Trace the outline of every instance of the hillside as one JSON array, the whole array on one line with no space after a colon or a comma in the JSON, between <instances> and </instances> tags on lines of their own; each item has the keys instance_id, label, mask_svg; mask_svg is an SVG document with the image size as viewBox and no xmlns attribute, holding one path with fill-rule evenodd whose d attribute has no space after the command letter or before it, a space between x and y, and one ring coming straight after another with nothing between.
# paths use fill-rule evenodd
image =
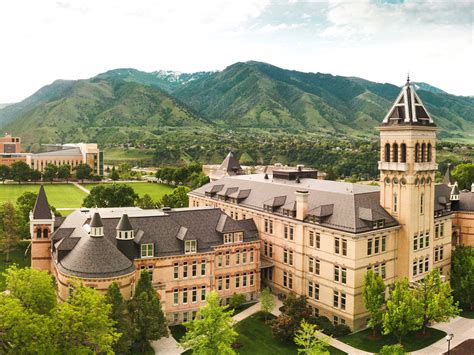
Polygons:
<instances>
[{"instance_id":1,"label":"hillside","mask_svg":"<svg viewBox=\"0 0 474 355\"><path fill-rule=\"evenodd\" d=\"M233 64L224 70L190 82L172 94L206 117L217 122L235 127L257 127L261 128L282 127L330 133L334 132L359 135L376 134L375 128L381 121L400 90L397 86L389 84L380 84L357 78L346 77L317 73L306 73L282 69L265 63L255 62ZM441 130L441 137L464 137L472 141L474 137L474 99L446 94L441 90L424 83L418 83L419 94ZM428 92L422 88L430 88Z\"/></svg>"},{"instance_id":2,"label":"hillside","mask_svg":"<svg viewBox=\"0 0 474 355\"><path fill-rule=\"evenodd\" d=\"M22 136L25 143L45 143L75 141L95 141L104 145L116 143L126 144L138 140L144 140L155 137L155 131L161 127L187 127L208 125L205 121L201 120L194 112L162 91L152 87L122 80L106 80L96 78L88 80L81 80L73 82L67 92L60 97L39 104L29 111L22 114L5 126L5 130ZM35 95L24 101L40 101ZM7 107L13 107L17 105L25 105L24 102ZM33 150L38 148L33 145Z\"/></svg>"}]
</instances>

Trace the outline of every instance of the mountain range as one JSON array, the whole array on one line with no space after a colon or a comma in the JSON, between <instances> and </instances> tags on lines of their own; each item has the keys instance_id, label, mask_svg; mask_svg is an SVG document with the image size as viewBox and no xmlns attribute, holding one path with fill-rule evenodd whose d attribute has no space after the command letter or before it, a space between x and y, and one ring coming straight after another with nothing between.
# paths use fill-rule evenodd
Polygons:
<instances>
[{"instance_id":1,"label":"mountain range","mask_svg":"<svg viewBox=\"0 0 474 355\"><path fill-rule=\"evenodd\" d=\"M401 89L395 85L377 83L354 77L346 77L320 73L307 73L283 69L266 63L251 61L236 63L221 71L212 72L183 73L166 71L144 72L129 68L111 70L86 80L58 80L44 87L23 101L0 109L0 126L2 130L21 135L26 143L43 143L69 141L97 141L102 144L113 145L125 142L139 143L159 138L161 130L171 127L178 130L187 127L200 127L208 129L215 127L239 128L280 129L293 133L309 131L327 135L338 134L364 137L376 136L376 129ZM440 130L440 138L474 142L474 98L451 95L426 83L414 82L417 91Z\"/></svg>"}]
</instances>

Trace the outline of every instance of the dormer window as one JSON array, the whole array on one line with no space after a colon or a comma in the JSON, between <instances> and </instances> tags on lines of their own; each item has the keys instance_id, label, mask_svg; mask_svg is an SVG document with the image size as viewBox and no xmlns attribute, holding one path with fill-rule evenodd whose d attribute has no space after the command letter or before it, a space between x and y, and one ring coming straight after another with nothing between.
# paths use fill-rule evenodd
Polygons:
<instances>
[{"instance_id":1,"label":"dormer window","mask_svg":"<svg viewBox=\"0 0 474 355\"><path fill-rule=\"evenodd\" d=\"M372 226L374 229L381 228L385 226L385 220L381 219L383 220L377 220L372 222Z\"/></svg>"},{"instance_id":2,"label":"dormer window","mask_svg":"<svg viewBox=\"0 0 474 355\"><path fill-rule=\"evenodd\" d=\"M148 243L150 244L141 244L141 256L142 258L153 257L154 255L154 247L153 243Z\"/></svg>"},{"instance_id":3,"label":"dormer window","mask_svg":"<svg viewBox=\"0 0 474 355\"><path fill-rule=\"evenodd\" d=\"M185 254L196 253L197 249L197 241L195 240L186 240L185 243Z\"/></svg>"},{"instance_id":4,"label":"dormer window","mask_svg":"<svg viewBox=\"0 0 474 355\"><path fill-rule=\"evenodd\" d=\"M233 241L233 234L231 233L225 233L224 236L224 244L232 243Z\"/></svg>"},{"instance_id":5,"label":"dormer window","mask_svg":"<svg viewBox=\"0 0 474 355\"><path fill-rule=\"evenodd\" d=\"M237 232L235 233L234 234L234 242L243 242L243 232Z\"/></svg>"}]
</instances>

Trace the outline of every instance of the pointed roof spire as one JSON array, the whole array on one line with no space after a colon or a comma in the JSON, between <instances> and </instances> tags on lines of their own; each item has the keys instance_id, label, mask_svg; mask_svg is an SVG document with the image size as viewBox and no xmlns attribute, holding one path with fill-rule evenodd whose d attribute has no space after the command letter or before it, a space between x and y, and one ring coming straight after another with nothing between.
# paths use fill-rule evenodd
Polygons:
<instances>
[{"instance_id":1,"label":"pointed roof spire","mask_svg":"<svg viewBox=\"0 0 474 355\"><path fill-rule=\"evenodd\" d=\"M33 211L33 218L36 219L48 219L48 220L52 218L52 214L51 212L43 185L41 185L40 188L35 204Z\"/></svg>"},{"instance_id":2,"label":"pointed roof spire","mask_svg":"<svg viewBox=\"0 0 474 355\"><path fill-rule=\"evenodd\" d=\"M242 169L239 162L234 156L232 152L229 152L219 168L219 170L222 170L227 172L230 173L236 174L242 170Z\"/></svg>"},{"instance_id":3,"label":"pointed roof spire","mask_svg":"<svg viewBox=\"0 0 474 355\"><path fill-rule=\"evenodd\" d=\"M454 185L454 180L451 174L451 163L448 163L448 165L445 174L443 178L442 183L451 187L452 186Z\"/></svg>"},{"instance_id":4,"label":"pointed roof spire","mask_svg":"<svg viewBox=\"0 0 474 355\"><path fill-rule=\"evenodd\" d=\"M94 227L96 228L103 227L103 223L101 219L100 214L97 212L95 212L92 218L90 225L90 227Z\"/></svg>"},{"instance_id":5,"label":"pointed roof spire","mask_svg":"<svg viewBox=\"0 0 474 355\"><path fill-rule=\"evenodd\" d=\"M409 72L407 76L407 81L391 108L383 120L382 125L413 125L436 126L421 100L415 91L413 86L411 85Z\"/></svg>"},{"instance_id":6,"label":"pointed roof spire","mask_svg":"<svg viewBox=\"0 0 474 355\"><path fill-rule=\"evenodd\" d=\"M118 226L117 224L116 230L123 231L132 231L133 229L129 219L128 214L123 214L120 220Z\"/></svg>"}]
</instances>

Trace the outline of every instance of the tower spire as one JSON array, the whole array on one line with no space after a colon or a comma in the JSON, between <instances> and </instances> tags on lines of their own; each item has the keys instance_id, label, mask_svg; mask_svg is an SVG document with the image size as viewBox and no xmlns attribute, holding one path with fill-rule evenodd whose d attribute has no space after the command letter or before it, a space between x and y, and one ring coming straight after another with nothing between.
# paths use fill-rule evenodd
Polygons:
<instances>
[{"instance_id":1,"label":"tower spire","mask_svg":"<svg viewBox=\"0 0 474 355\"><path fill-rule=\"evenodd\" d=\"M35 204L33 211L33 218L36 219L51 219L51 212L43 185L41 184L40 188Z\"/></svg>"}]
</instances>

